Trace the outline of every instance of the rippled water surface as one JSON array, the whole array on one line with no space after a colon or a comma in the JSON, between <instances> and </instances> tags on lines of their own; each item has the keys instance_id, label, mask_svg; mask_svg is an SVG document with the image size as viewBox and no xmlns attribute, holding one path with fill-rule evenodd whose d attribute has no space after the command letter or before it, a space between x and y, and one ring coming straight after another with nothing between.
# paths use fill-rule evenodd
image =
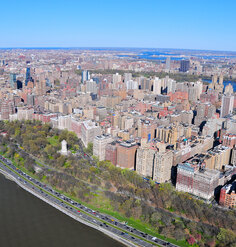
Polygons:
<instances>
[{"instance_id":1,"label":"rippled water surface","mask_svg":"<svg viewBox=\"0 0 236 247\"><path fill-rule=\"evenodd\" d=\"M100 232L86 226L76 221L44 202L24 190L17 185L0 174L0 247L72 247L122 247L123 245Z\"/></svg>"}]
</instances>

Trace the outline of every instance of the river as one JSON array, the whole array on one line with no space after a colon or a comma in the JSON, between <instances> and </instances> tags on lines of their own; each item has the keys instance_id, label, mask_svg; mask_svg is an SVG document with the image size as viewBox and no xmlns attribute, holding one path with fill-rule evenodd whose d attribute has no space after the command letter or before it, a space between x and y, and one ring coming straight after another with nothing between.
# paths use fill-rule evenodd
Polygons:
<instances>
[{"instance_id":1,"label":"river","mask_svg":"<svg viewBox=\"0 0 236 247\"><path fill-rule=\"evenodd\" d=\"M235 81L231 81L227 80L228 81L223 81L224 88L225 87L229 84L231 84L233 87L234 92L236 92L236 82ZM203 83L204 82L212 83L212 80L209 80L203 79Z\"/></svg>"},{"instance_id":2,"label":"river","mask_svg":"<svg viewBox=\"0 0 236 247\"><path fill-rule=\"evenodd\" d=\"M84 225L76 221L37 198L25 191L15 183L7 179L0 173L0 247L67 247L71 246L76 247L123 247L122 244L110 238L102 233Z\"/></svg>"}]
</instances>

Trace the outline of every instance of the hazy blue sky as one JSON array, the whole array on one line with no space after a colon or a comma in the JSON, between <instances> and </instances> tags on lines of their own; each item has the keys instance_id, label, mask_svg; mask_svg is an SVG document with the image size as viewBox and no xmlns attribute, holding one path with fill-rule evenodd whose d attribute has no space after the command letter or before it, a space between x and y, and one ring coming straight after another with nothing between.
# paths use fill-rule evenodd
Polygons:
<instances>
[{"instance_id":1,"label":"hazy blue sky","mask_svg":"<svg viewBox=\"0 0 236 247\"><path fill-rule=\"evenodd\" d=\"M236 0L122 0L25 0L0 0L0 47L140 47L163 48L183 48L221 50L231 50L236 51Z\"/></svg>"}]
</instances>

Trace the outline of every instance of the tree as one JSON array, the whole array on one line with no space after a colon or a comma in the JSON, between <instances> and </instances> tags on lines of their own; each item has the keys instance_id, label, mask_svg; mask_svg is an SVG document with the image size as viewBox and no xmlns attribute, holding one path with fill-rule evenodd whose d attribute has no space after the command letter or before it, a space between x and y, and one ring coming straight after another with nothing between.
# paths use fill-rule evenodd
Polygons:
<instances>
[{"instance_id":1,"label":"tree","mask_svg":"<svg viewBox=\"0 0 236 247\"><path fill-rule=\"evenodd\" d=\"M151 220L150 218L152 224L154 224L152 225L159 224L157 223L161 220L162 216L160 212L154 212L151 216Z\"/></svg>"},{"instance_id":2,"label":"tree","mask_svg":"<svg viewBox=\"0 0 236 247\"><path fill-rule=\"evenodd\" d=\"M94 154L93 153L93 143L89 142L87 148L86 147L85 152L89 154L90 155Z\"/></svg>"},{"instance_id":3,"label":"tree","mask_svg":"<svg viewBox=\"0 0 236 247\"><path fill-rule=\"evenodd\" d=\"M193 245L196 241L194 237L193 236L189 236L189 238L187 240L190 245Z\"/></svg>"},{"instance_id":4,"label":"tree","mask_svg":"<svg viewBox=\"0 0 236 247\"><path fill-rule=\"evenodd\" d=\"M177 240L181 240L185 238L185 232L181 229L177 228L179 229L175 229L174 234L174 238Z\"/></svg>"},{"instance_id":5,"label":"tree","mask_svg":"<svg viewBox=\"0 0 236 247\"><path fill-rule=\"evenodd\" d=\"M233 232L229 230L222 228L221 227L219 234L217 236L218 241L219 239L220 245L221 246L228 246L234 243L236 243L236 234Z\"/></svg>"},{"instance_id":6,"label":"tree","mask_svg":"<svg viewBox=\"0 0 236 247\"><path fill-rule=\"evenodd\" d=\"M69 132L68 131L66 140L68 144L69 149L70 148L74 148L75 145L78 140L78 138L75 133L71 132Z\"/></svg>"},{"instance_id":7,"label":"tree","mask_svg":"<svg viewBox=\"0 0 236 247\"><path fill-rule=\"evenodd\" d=\"M58 165L62 167L63 166L64 166L66 159L62 154L56 161L58 164Z\"/></svg>"}]
</instances>

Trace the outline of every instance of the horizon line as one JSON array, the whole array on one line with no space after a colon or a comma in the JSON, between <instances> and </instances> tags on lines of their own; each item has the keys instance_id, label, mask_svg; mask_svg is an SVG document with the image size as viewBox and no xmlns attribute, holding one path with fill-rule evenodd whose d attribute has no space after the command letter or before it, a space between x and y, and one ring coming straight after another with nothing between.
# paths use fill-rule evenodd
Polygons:
<instances>
[{"instance_id":1,"label":"horizon line","mask_svg":"<svg viewBox=\"0 0 236 247\"><path fill-rule=\"evenodd\" d=\"M41 49L150 49L148 50L152 49L171 50L176 50L195 51L202 51L221 52L225 52L230 53L228 52L236 53L236 51L230 50L214 50L208 49L184 48L167 48L141 47L125 47L99 46L87 46L89 47L83 46L31 46L18 46L20 47L14 46L16 47L0 47L0 50L7 49L34 49L32 50Z\"/></svg>"}]
</instances>

